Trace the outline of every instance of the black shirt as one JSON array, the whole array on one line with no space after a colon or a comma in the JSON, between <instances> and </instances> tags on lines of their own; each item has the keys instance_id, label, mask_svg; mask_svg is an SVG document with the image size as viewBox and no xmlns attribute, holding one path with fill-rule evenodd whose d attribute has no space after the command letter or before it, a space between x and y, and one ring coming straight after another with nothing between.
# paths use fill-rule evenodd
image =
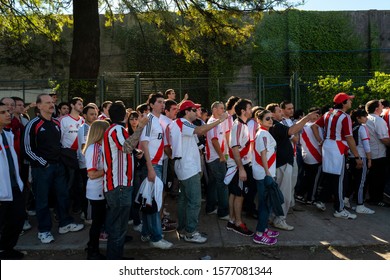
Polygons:
<instances>
[{"instance_id":1,"label":"black shirt","mask_svg":"<svg viewBox=\"0 0 390 280\"><path fill-rule=\"evenodd\" d=\"M273 136L276 141L277 145L276 152L276 168L277 168L284 165L288 163L288 164L293 165L294 161L294 151L291 143L289 133L288 135L289 127L286 126L275 120L273 120L273 125L269 130L270 134Z\"/></svg>"}]
</instances>

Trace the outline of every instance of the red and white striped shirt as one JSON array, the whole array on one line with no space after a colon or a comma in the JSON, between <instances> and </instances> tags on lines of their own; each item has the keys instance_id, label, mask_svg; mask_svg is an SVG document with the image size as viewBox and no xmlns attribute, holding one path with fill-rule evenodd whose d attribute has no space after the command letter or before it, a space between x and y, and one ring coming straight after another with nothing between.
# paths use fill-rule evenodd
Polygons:
<instances>
[{"instance_id":1,"label":"red and white striped shirt","mask_svg":"<svg viewBox=\"0 0 390 280\"><path fill-rule=\"evenodd\" d=\"M226 150L225 139L225 134L223 130L222 124L219 124L212 129L207 132L206 139L206 162L209 163L214 161L219 158L219 156L214 147L212 143L212 139L217 139L222 153L224 154L226 153L225 148ZM210 124L219 120L211 116L206 124Z\"/></svg>"},{"instance_id":2,"label":"red and white striped shirt","mask_svg":"<svg viewBox=\"0 0 390 280\"><path fill-rule=\"evenodd\" d=\"M127 154L123 152L123 147L125 140L129 137L128 133L123 126L116 124L112 124L106 131L104 135L102 146L103 146L104 166L104 191L107 192L112 190L119 186L125 186L130 187L133 183L133 170L134 162L132 154Z\"/></svg>"},{"instance_id":3,"label":"red and white striped shirt","mask_svg":"<svg viewBox=\"0 0 390 280\"><path fill-rule=\"evenodd\" d=\"M341 110L335 109L324 114L321 118L316 121L316 124L320 127L324 128L325 134L324 138L337 141L345 141L347 136L352 136L352 122L350 116Z\"/></svg>"},{"instance_id":4,"label":"red and white striped shirt","mask_svg":"<svg viewBox=\"0 0 390 280\"><path fill-rule=\"evenodd\" d=\"M81 125L83 125L85 121L81 116L77 119L73 118L71 115L68 115L61 119L61 143L64 148L70 148L73 150L77 151L78 147L78 131Z\"/></svg>"},{"instance_id":5,"label":"red and white striped shirt","mask_svg":"<svg viewBox=\"0 0 390 280\"><path fill-rule=\"evenodd\" d=\"M267 160L268 169L272 177L276 177L276 141L272 136L267 130L260 127L255 137L254 152L254 159L252 162L253 177L257 180L263 180L266 175L263 165L261 154L262 151L266 150Z\"/></svg>"},{"instance_id":6,"label":"red and white striped shirt","mask_svg":"<svg viewBox=\"0 0 390 280\"><path fill-rule=\"evenodd\" d=\"M160 119L151 113L149 113L148 116L149 120L148 124L144 127L140 137L140 142L145 141L149 142L148 146L149 150L150 159L153 165L154 164L162 165L164 152L164 132L159 120Z\"/></svg>"},{"instance_id":7,"label":"red and white striped shirt","mask_svg":"<svg viewBox=\"0 0 390 280\"><path fill-rule=\"evenodd\" d=\"M315 123L311 122L308 122L304 127L302 131L301 138L302 155L303 159L306 164L317 164L322 162L322 154L321 149L317 141L311 128L311 126ZM323 136L322 129L320 129L320 134L321 140Z\"/></svg>"}]
</instances>

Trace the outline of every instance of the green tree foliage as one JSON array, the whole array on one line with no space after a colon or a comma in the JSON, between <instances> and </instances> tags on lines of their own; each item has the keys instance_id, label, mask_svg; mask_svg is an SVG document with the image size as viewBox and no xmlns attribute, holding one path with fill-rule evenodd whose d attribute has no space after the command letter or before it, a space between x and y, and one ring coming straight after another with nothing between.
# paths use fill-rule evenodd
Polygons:
<instances>
[{"instance_id":1,"label":"green tree foliage","mask_svg":"<svg viewBox=\"0 0 390 280\"><path fill-rule=\"evenodd\" d=\"M381 72L374 72L374 77L370 79L367 83L367 86L371 93L372 98L379 98L377 99L383 98L389 100L390 100L390 74L388 74Z\"/></svg>"},{"instance_id":2,"label":"green tree foliage","mask_svg":"<svg viewBox=\"0 0 390 280\"><path fill-rule=\"evenodd\" d=\"M313 106L333 105L333 98L338 92L343 92L354 95L355 97L353 104L354 108L361 104L365 104L370 98L370 96L365 90L365 86L356 87L351 79L344 79L339 76L328 75L326 76L319 76L317 81L308 86L308 97L312 102Z\"/></svg>"}]
</instances>

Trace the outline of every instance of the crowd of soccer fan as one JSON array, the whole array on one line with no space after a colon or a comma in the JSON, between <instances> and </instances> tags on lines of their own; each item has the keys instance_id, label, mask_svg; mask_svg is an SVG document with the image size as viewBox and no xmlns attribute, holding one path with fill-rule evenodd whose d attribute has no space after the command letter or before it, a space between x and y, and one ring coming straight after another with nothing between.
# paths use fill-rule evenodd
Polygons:
<instances>
[{"instance_id":1,"label":"crowd of soccer fan","mask_svg":"<svg viewBox=\"0 0 390 280\"><path fill-rule=\"evenodd\" d=\"M68 103L57 104L57 94L40 94L35 102L26 107L22 98L6 97L0 99L0 259L20 259L24 254L14 249L20 235L32 227L28 220L29 215L36 215L38 226L37 238L44 244L53 242L52 219L58 220L58 233L63 234L83 230L84 224L74 222L74 215L80 214L85 223L90 223L87 259L124 259L124 243L132 239L127 234L129 224L140 233L141 241L161 249L173 248L174 244L164 239L164 232L176 231L183 241L201 244L207 242L207 235L200 232L198 227L203 195L205 199L205 213L226 221L226 230L251 238L256 244L271 245L277 244L278 230L294 231L294 226L287 222L289 212L303 210L296 202L315 205L320 211L326 211L326 202L333 201L334 218L356 219L358 214L375 214L368 204L383 207L389 206L383 199L389 166L387 149L390 145L390 126L388 102L384 100L372 100L350 111L354 96L343 93L335 94L332 105L321 108L310 108L306 115L301 109L295 112L292 102L272 103L265 107L255 106L250 100L231 96L226 103L215 101L208 110L188 99L188 94L181 102L176 102L174 89L169 89L164 93L150 94L149 99L134 110L126 107L122 101L106 101L100 107L92 103L84 105L81 98L75 97ZM177 196L177 203L168 208L177 210L171 217L165 207L167 193ZM258 219L256 229L249 229L242 217ZM100 252L98 243L103 240L108 242L105 255ZM31 120L26 111L33 106L35 115Z\"/></svg>"}]
</instances>

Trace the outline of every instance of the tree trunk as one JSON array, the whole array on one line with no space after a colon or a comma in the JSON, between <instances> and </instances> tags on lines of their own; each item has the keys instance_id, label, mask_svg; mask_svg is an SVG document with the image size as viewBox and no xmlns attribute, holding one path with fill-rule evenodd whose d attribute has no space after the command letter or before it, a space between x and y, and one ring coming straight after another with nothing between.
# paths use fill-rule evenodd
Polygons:
<instances>
[{"instance_id":1,"label":"tree trunk","mask_svg":"<svg viewBox=\"0 0 390 280\"><path fill-rule=\"evenodd\" d=\"M84 100L84 104L91 102L96 102L97 78L98 78L100 63L100 32L99 19L98 0L73 0L73 15L74 19L73 40L72 51L70 60L69 87L69 99L76 96L82 97Z\"/></svg>"}]
</instances>

